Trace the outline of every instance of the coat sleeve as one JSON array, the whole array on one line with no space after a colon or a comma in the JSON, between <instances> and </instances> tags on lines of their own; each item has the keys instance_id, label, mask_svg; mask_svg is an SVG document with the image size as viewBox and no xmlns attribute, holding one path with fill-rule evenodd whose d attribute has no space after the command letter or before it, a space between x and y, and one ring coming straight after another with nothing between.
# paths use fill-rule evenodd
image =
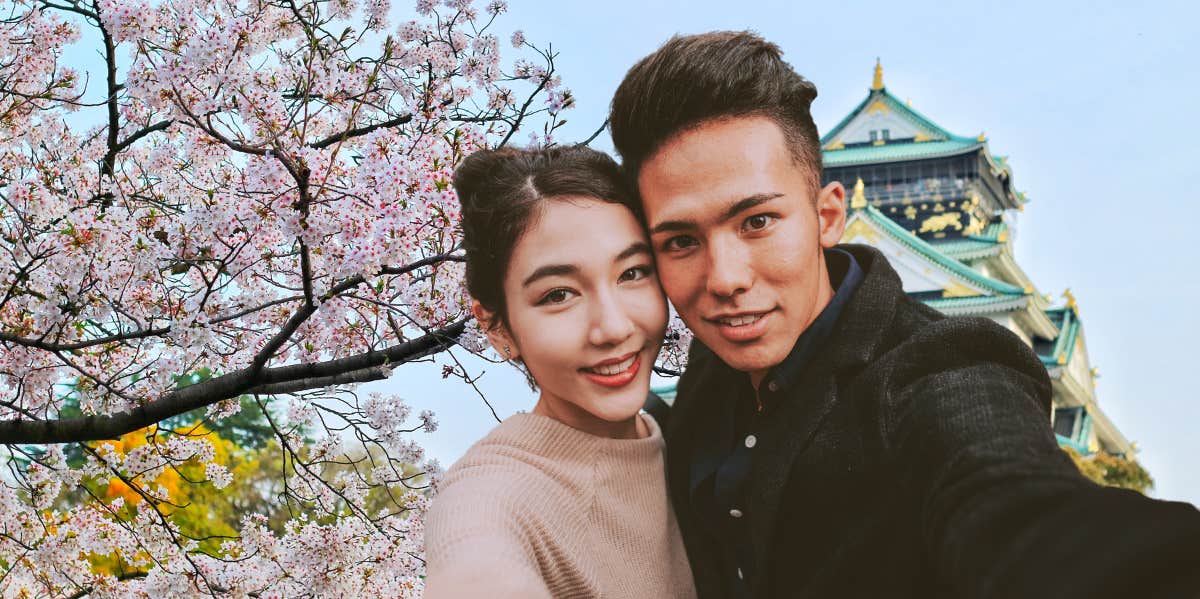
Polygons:
<instances>
[{"instance_id":1,"label":"coat sleeve","mask_svg":"<svg viewBox=\"0 0 1200 599\"><path fill-rule=\"evenodd\" d=\"M945 321L941 331L914 345L897 368L887 434L905 478L920 498L920 521L924 544L942 582L963 598L1040 597L1070 598L1200 596L1200 513L1190 504L1152 500L1133 491L1098 486L1083 477L1059 447L1049 426L1049 384L1044 367L1022 342L996 325Z\"/></svg>"}]
</instances>

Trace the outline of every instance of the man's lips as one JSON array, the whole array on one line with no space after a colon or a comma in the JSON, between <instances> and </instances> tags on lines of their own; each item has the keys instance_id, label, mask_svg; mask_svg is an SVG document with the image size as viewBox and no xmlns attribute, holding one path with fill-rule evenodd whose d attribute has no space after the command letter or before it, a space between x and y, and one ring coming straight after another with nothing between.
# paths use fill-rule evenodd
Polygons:
<instances>
[{"instance_id":1,"label":"man's lips","mask_svg":"<svg viewBox=\"0 0 1200 599\"><path fill-rule=\"evenodd\" d=\"M765 311L728 313L704 318L705 321L715 326L719 334L728 341L736 343L743 343L756 340L766 333L768 323L775 309Z\"/></svg>"},{"instance_id":2,"label":"man's lips","mask_svg":"<svg viewBox=\"0 0 1200 599\"><path fill-rule=\"evenodd\" d=\"M634 379L640 370L641 356L639 352L634 352L622 357L605 360L591 367L579 369L581 373L590 380L605 387L620 387L626 385Z\"/></svg>"}]
</instances>

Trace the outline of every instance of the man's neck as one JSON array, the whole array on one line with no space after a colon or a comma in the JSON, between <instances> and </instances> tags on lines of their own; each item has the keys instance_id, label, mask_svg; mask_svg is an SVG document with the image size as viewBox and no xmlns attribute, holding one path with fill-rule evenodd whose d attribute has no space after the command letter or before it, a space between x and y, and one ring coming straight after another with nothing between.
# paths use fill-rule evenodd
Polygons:
<instances>
[{"instance_id":1,"label":"man's neck","mask_svg":"<svg viewBox=\"0 0 1200 599\"><path fill-rule=\"evenodd\" d=\"M822 285L818 285L817 300L809 316L804 328L793 342L792 348L808 330L833 299L834 295L834 289L829 277L827 265L823 257L820 263ZM761 384L770 370L779 364L777 363L767 368L747 372L752 386L757 394ZM780 360L786 360L791 351Z\"/></svg>"}]
</instances>

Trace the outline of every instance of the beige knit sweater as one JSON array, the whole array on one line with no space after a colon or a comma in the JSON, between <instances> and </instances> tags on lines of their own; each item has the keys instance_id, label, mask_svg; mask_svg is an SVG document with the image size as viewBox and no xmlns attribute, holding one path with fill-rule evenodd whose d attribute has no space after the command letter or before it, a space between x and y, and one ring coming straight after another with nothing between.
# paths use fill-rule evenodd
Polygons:
<instances>
[{"instance_id":1,"label":"beige knit sweater","mask_svg":"<svg viewBox=\"0 0 1200 599\"><path fill-rule=\"evenodd\" d=\"M517 414L507 419L474 446L447 472L426 519L426 599L464 598L693 598L695 594L691 573L666 490L662 434L652 417L642 415L651 435L644 439L620 440L593 436L539 414Z\"/></svg>"}]
</instances>

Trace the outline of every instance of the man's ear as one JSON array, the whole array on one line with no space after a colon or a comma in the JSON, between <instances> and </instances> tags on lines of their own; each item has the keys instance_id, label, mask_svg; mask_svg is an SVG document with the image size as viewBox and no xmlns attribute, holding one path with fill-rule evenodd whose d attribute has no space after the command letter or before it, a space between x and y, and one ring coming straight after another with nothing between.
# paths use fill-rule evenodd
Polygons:
<instances>
[{"instance_id":1,"label":"man's ear","mask_svg":"<svg viewBox=\"0 0 1200 599\"><path fill-rule=\"evenodd\" d=\"M823 187L819 192L817 200L817 211L819 226L819 238L821 247L828 248L838 244L842 237L846 221L845 189L841 183L834 181Z\"/></svg>"},{"instance_id":2,"label":"man's ear","mask_svg":"<svg viewBox=\"0 0 1200 599\"><path fill-rule=\"evenodd\" d=\"M482 330L487 334L489 341L495 350L506 359L511 360L519 358L519 353L506 326L496 320L496 315L484 308L480 302L472 299L471 309Z\"/></svg>"}]
</instances>

